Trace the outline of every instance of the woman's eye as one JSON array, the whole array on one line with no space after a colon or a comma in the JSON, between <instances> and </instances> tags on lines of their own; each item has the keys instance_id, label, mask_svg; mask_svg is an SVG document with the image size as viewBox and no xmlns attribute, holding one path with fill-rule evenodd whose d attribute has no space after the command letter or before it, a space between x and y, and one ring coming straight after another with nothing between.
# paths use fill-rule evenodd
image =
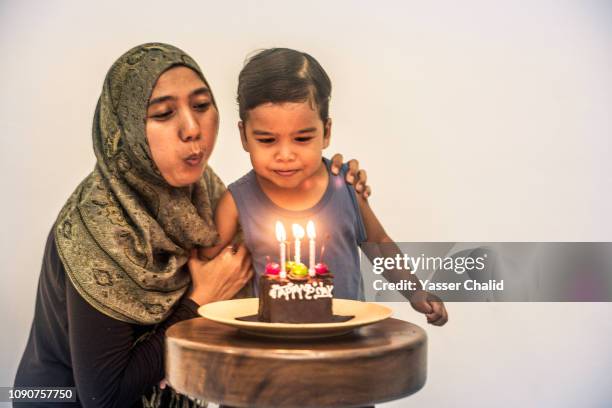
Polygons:
<instances>
[{"instance_id":1,"label":"woman's eye","mask_svg":"<svg viewBox=\"0 0 612 408\"><path fill-rule=\"evenodd\" d=\"M154 115L151 115L152 118L160 120L168 119L173 113L174 112L170 110L162 112L153 114Z\"/></svg>"}]
</instances>

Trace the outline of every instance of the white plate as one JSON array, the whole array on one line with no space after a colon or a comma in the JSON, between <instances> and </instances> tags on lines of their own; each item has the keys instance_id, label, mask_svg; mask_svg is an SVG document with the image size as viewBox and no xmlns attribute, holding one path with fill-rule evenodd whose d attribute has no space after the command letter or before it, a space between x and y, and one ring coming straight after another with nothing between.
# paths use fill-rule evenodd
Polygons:
<instances>
[{"instance_id":1,"label":"white plate","mask_svg":"<svg viewBox=\"0 0 612 408\"><path fill-rule=\"evenodd\" d=\"M335 315L352 315L356 317L344 322L296 324L286 323L276 323L254 322L236 320L236 318L257 314L258 310L258 298L246 298L215 302L201 306L198 310L200 315L210 320L237 328L247 333L260 336L283 338L311 338L335 336L345 334L356 328L378 322L389 318L392 313L391 309L378 304L344 299L333 299L332 308Z\"/></svg>"}]
</instances>

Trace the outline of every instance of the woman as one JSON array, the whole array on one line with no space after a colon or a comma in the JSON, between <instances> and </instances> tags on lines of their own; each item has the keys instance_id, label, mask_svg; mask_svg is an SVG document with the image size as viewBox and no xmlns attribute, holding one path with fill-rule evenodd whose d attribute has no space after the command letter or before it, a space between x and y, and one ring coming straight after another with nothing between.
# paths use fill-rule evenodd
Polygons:
<instances>
[{"instance_id":1,"label":"woman","mask_svg":"<svg viewBox=\"0 0 612 408\"><path fill-rule=\"evenodd\" d=\"M244 247L228 248L210 262L204 262L189 254L196 248L212 245L217 238L212 216L217 200L225 187L207 163L215 143L219 118L213 94L197 64L181 50L165 44L145 44L129 51L117 60L107 75L94 117L93 140L97 162L94 171L78 186L61 211L47 241L38 290L33 325L15 380L15 387L76 387L80 404L87 407L144 405L158 406L187 401L167 388L163 392L155 386L164 376L163 349L165 330L174 323L197 316L198 305L231 298L249 281L252 273L250 259ZM364 173L352 163L352 178L362 181L358 189L369 195ZM337 168L342 157L335 157Z\"/></svg>"}]
</instances>

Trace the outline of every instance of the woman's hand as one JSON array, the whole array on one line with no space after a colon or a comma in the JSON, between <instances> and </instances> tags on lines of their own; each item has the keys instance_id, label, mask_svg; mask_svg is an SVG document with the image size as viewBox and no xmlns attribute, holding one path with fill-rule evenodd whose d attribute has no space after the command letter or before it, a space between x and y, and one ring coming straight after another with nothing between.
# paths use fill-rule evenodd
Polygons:
<instances>
[{"instance_id":1,"label":"woman's hand","mask_svg":"<svg viewBox=\"0 0 612 408\"><path fill-rule=\"evenodd\" d=\"M232 247L227 247L220 252L216 257L209 261L199 260L196 249L192 251L188 263L188 267L191 275L192 285L188 297L198 304L201 305L217 301L231 299L251 278L253 274L250 255L244 245L240 245L236 250Z\"/></svg>"},{"instance_id":2,"label":"woman's hand","mask_svg":"<svg viewBox=\"0 0 612 408\"><path fill-rule=\"evenodd\" d=\"M367 180L367 175L365 170L359 168L359 163L357 159L352 159L347 163L348 169L346 176L346 180L349 184L353 184L357 192L361 194L364 198L368 198L371 194L371 188L366 184ZM338 174L343 164L343 156L340 154L335 154L331 159L332 164L331 169L332 173L336 175Z\"/></svg>"},{"instance_id":3,"label":"woman's hand","mask_svg":"<svg viewBox=\"0 0 612 408\"><path fill-rule=\"evenodd\" d=\"M424 314L427 318L427 322L433 325L440 326L444 325L448 320L448 314L441 299L434 295L423 290L417 290L410 298L410 302L413 308L417 311Z\"/></svg>"}]
</instances>

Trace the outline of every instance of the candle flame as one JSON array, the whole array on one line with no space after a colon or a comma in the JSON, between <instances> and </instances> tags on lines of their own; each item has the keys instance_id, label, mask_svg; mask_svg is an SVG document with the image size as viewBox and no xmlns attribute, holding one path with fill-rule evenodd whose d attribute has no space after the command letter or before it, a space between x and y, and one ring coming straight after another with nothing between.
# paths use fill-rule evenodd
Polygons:
<instances>
[{"instance_id":1,"label":"candle flame","mask_svg":"<svg viewBox=\"0 0 612 408\"><path fill-rule=\"evenodd\" d=\"M286 233L285 229L283 225L280 221L277 221L276 224L276 237L279 242L283 242L286 241Z\"/></svg>"},{"instance_id":2,"label":"candle flame","mask_svg":"<svg viewBox=\"0 0 612 408\"><path fill-rule=\"evenodd\" d=\"M310 239L314 239L316 238L315 227L313 221L309 221L307 224L307 234Z\"/></svg>"},{"instance_id":3,"label":"candle flame","mask_svg":"<svg viewBox=\"0 0 612 408\"><path fill-rule=\"evenodd\" d=\"M293 224L292 226L294 238L298 240L300 240L304 237L305 233L303 228L301 225L297 224Z\"/></svg>"}]
</instances>

